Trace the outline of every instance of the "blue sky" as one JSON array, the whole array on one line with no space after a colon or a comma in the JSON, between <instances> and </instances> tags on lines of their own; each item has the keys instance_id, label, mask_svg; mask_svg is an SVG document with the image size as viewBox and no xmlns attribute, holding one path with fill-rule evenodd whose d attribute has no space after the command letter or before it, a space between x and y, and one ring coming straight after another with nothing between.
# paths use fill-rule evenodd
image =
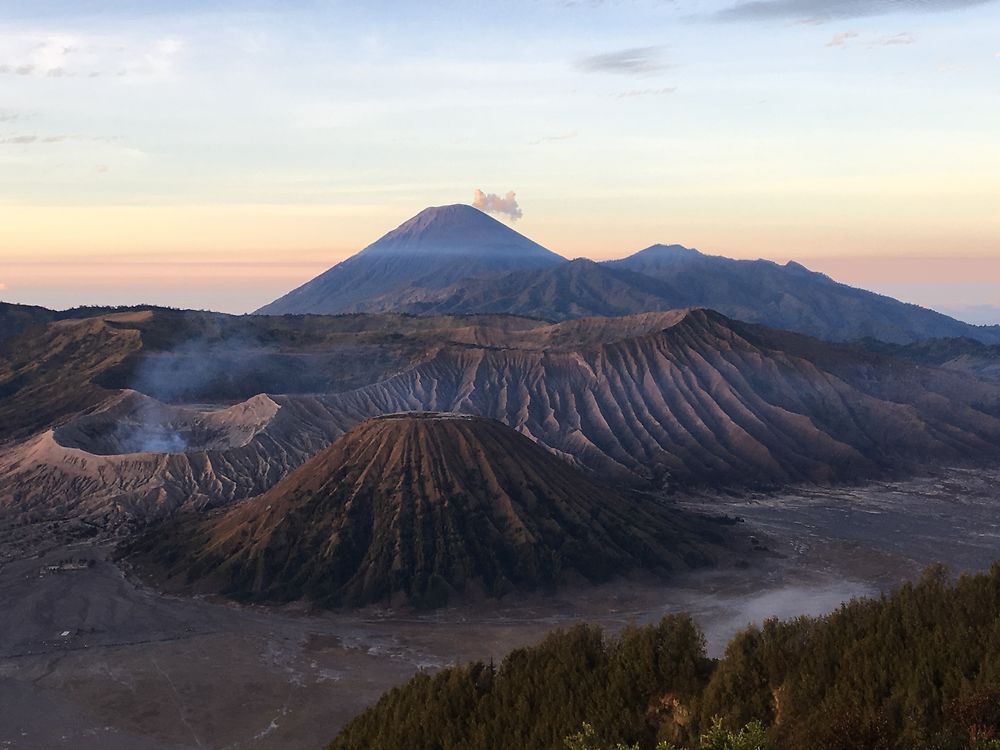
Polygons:
<instances>
[{"instance_id":1,"label":"blue sky","mask_svg":"<svg viewBox=\"0 0 1000 750\"><path fill-rule=\"evenodd\" d=\"M402 3L286 2L0 2L0 284L5 298L60 306L97 301L152 301L240 311L254 308L370 242L425 206L470 200L473 189L516 193L524 215L515 228L565 256L616 257L656 242L678 242L737 257L796 258L858 284L874 285L887 257L930 269L938 258L962 258L969 275L937 286L933 272L891 290L928 305L1000 305L1000 278L982 276L1000 250L1000 3L929 0L779 0L747 3L626 0Z\"/></svg>"}]
</instances>

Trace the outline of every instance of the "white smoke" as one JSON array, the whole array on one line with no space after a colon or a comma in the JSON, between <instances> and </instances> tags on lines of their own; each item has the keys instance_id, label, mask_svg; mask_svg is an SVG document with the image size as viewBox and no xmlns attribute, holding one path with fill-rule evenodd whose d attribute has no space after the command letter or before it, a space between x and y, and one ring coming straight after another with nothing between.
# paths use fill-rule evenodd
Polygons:
<instances>
[{"instance_id":1,"label":"white smoke","mask_svg":"<svg viewBox=\"0 0 1000 750\"><path fill-rule=\"evenodd\" d=\"M473 206L487 213L497 213L506 215L513 221L522 218L523 213L517 202L515 193L511 190L503 196L491 193L487 194L477 188L474 192Z\"/></svg>"},{"instance_id":2,"label":"white smoke","mask_svg":"<svg viewBox=\"0 0 1000 750\"><path fill-rule=\"evenodd\" d=\"M118 424L114 432L114 443L119 446L122 453L181 453L188 449L188 441L171 421L168 411L161 403L152 399L143 399L133 414Z\"/></svg>"}]
</instances>

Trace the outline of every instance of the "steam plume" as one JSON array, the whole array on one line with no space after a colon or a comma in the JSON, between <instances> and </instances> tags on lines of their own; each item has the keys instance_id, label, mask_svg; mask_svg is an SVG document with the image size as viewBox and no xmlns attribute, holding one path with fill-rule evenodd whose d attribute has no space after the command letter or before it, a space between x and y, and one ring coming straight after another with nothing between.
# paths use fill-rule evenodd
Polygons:
<instances>
[{"instance_id":1,"label":"steam plume","mask_svg":"<svg viewBox=\"0 0 1000 750\"><path fill-rule=\"evenodd\" d=\"M523 213L517 202L515 193L511 190L502 197L494 193L487 194L477 188L474 192L473 206L488 213L497 213L507 215L513 222L521 218Z\"/></svg>"}]
</instances>

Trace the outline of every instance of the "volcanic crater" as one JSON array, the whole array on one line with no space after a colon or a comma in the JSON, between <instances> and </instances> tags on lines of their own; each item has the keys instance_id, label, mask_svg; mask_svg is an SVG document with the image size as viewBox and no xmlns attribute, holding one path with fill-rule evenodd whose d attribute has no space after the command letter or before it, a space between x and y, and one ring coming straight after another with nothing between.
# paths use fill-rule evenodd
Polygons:
<instances>
[{"instance_id":1,"label":"volcanic crater","mask_svg":"<svg viewBox=\"0 0 1000 750\"><path fill-rule=\"evenodd\" d=\"M127 390L105 407L77 418L54 431L55 442L63 447L74 448L96 455L105 456L145 453L188 453L225 450L245 446L271 422L280 407L266 395L261 395L227 408L210 407L204 408L168 405L136 391Z\"/></svg>"}]
</instances>

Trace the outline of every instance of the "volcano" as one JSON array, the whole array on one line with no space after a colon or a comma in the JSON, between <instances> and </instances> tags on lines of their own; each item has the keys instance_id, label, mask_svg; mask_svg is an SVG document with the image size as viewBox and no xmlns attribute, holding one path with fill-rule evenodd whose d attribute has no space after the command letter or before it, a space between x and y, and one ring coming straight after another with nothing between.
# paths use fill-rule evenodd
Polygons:
<instances>
[{"instance_id":1,"label":"volcano","mask_svg":"<svg viewBox=\"0 0 1000 750\"><path fill-rule=\"evenodd\" d=\"M575 467L498 421L464 414L406 413L367 419L263 495L215 516L181 519L153 532L137 545L138 561L159 569L166 578L194 585L195 590L216 590L242 600L279 602L306 598L324 606L407 603L419 606L441 606L454 594L498 597L515 590L550 589L569 580L599 581L638 569L659 573L711 562L710 546L698 540L694 518L639 496L628 498L587 478Z\"/></svg>"},{"instance_id":2,"label":"volcano","mask_svg":"<svg viewBox=\"0 0 1000 750\"><path fill-rule=\"evenodd\" d=\"M305 313L330 314L399 308L406 303L413 292L439 289L462 280L503 274L519 270L546 268L564 262L562 258L470 205L457 204L427 208L360 252L259 310L260 314L276 315Z\"/></svg>"}]
</instances>

